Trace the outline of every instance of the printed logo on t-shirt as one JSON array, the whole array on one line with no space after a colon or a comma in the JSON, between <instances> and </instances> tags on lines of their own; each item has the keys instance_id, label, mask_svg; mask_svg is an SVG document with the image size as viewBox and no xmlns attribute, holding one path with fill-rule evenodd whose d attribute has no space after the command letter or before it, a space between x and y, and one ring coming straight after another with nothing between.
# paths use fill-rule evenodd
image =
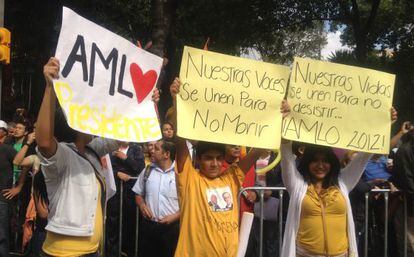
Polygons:
<instances>
[{"instance_id":1,"label":"printed logo on t-shirt","mask_svg":"<svg viewBox=\"0 0 414 257\"><path fill-rule=\"evenodd\" d=\"M233 209L233 197L229 186L225 186L227 187L213 188L207 188L206 191L207 201L209 206L212 211L216 212L229 211Z\"/></svg>"}]
</instances>

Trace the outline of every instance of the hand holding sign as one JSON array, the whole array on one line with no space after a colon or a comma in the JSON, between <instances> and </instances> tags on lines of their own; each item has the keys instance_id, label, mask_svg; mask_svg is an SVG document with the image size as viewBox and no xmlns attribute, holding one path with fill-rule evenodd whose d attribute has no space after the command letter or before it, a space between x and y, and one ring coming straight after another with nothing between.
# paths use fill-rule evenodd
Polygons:
<instances>
[{"instance_id":1,"label":"hand holding sign","mask_svg":"<svg viewBox=\"0 0 414 257\"><path fill-rule=\"evenodd\" d=\"M177 95L180 91L180 82L179 78L176 77L173 82L170 86L170 92L174 102L176 101L177 97Z\"/></svg>"},{"instance_id":2,"label":"hand holding sign","mask_svg":"<svg viewBox=\"0 0 414 257\"><path fill-rule=\"evenodd\" d=\"M60 66L59 60L53 57L51 57L48 62L44 67L43 69L43 73L45 78L46 84L46 86L53 86L53 80L59 78L59 74Z\"/></svg>"},{"instance_id":3,"label":"hand holding sign","mask_svg":"<svg viewBox=\"0 0 414 257\"><path fill-rule=\"evenodd\" d=\"M66 115L69 126L81 132L123 141L136 142L142 142L156 140L161 137L156 111L150 97L158 101L159 97L158 93L152 96L162 65L162 59L137 47L130 42L99 26L81 17L67 8L63 8L63 14L62 27L56 52L56 56L61 62L62 67L59 80L54 81L54 88L60 104ZM56 72L59 68L58 64L52 62L48 68L46 81L57 78Z\"/></svg>"}]
</instances>

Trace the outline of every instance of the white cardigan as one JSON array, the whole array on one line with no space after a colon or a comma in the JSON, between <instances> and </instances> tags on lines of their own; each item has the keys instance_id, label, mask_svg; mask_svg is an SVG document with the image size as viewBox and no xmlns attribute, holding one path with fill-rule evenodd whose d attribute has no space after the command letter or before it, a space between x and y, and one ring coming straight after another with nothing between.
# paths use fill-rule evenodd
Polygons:
<instances>
[{"instance_id":1,"label":"white cardigan","mask_svg":"<svg viewBox=\"0 0 414 257\"><path fill-rule=\"evenodd\" d=\"M292 152L292 143L282 143L281 148L282 159L281 162L283 182L290 196L290 201L288 211L281 256L286 257L296 257L296 239L299 226L302 202L307 191L308 185L304 180L302 176L297 169L295 161L296 157ZM354 224L350 201L348 195L358 182L365 168L367 161L371 158L372 154L366 153L359 153L345 168L341 170L339 177L339 184L340 190L346 201L347 207L347 224L349 247L349 257L358 257Z\"/></svg>"},{"instance_id":2,"label":"white cardigan","mask_svg":"<svg viewBox=\"0 0 414 257\"><path fill-rule=\"evenodd\" d=\"M98 197L99 192L97 180L94 169L91 164L103 175L101 164L93 152L88 149L85 153L86 157L90 162L80 156L75 152L76 148L73 144L58 143L56 152L52 157L48 158L44 157L37 148L38 155L41 160L42 170L44 175L49 201L49 209L48 222L46 230L59 234L71 236L91 236L93 233L97 205L100 200ZM115 140L99 138L95 138L87 145L100 157L119 148L118 144ZM105 207L103 202L102 208Z\"/></svg>"}]
</instances>

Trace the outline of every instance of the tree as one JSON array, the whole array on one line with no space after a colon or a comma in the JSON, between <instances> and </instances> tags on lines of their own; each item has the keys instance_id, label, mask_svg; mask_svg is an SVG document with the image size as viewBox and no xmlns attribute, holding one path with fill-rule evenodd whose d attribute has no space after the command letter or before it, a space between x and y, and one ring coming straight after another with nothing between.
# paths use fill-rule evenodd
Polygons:
<instances>
[{"instance_id":1,"label":"tree","mask_svg":"<svg viewBox=\"0 0 414 257\"><path fill-rule=\"evenodd\" d=\"M337 17L333 21L331 29L335 30L343 28L342 39L344 43L351 46L355 46L355 53L357 60L361 63L365 62L369 52L378 46L383 49L388 48L396 49L403 44L412 44L412 37L410 32L413 28L414 14L414 2L407 0L374 0L370 1L354 0L342 1L338 0L339 7Z\"/></svg>"},{"instance_id":2,"label":"tree","mask_svg":"<svg viewBox=\"0 0 414 257\"><path fill-rule=\"evenodd\" d=\"M323 33L318 33L322 30L321 23L311 21L314 14L332 5L321 0L316 0L310 5L301 1L289 0L283 1L271 0L267 1L251 0L202 0L198 1L182 0L146 0L138 1L118 0L102 1L62 0L58 1L48 0L37 3L27 0L10 2L6 8L6 20L13 31L13 74L32 70L36 77L36 83L42 84L41 67L53 52L56 45L59 33L62 6L67 6L81 15L110 30L134 42L139 39L144 44L152 40L151 51L160 56L166 55L171 62L166 68L166 81L160 87L166 89L172 77L177 75L183 46L188 45L202 47L207 38L211 38L210 49L228 54L240 55L240 49L252 47L258 47L265 58L274 61L288 63L296 53L307 50L310 56L316 57L318 46L323 44ZM303 45L297 44L295 38L310 38ZM42 90L40 88L35 95L39 104Z\"/></svg>"},{"instance_id":3,"label":"tree","mask_svg":"<svg viewBox=\"0 0 414 257\"><path fill-rule=\"evenodd\" d=\"M288 65L292 63L294 57L304 57L317 59L321 59L321 50L327 44L326 35L324 31L322 22L314 21L312 27L302 28L298 26L294 26L276 31L272 33L272 42L256 42L255 48L258 50L265 61Z\"/></svg>"}]
</instances>

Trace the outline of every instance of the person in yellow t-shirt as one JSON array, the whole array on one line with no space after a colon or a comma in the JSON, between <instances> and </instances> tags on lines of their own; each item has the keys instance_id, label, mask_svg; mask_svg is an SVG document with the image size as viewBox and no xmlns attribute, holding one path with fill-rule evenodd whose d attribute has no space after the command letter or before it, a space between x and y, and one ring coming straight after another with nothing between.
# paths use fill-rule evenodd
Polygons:
<instances>
[{"instance_id":1,"label":"person in yellow t-shirt","mask_svg":"<svg viewBox=\"0 0 414 257\"><path fill-rule=\"evenodd\" d=\"M225 150L224 145L200 141L196 147L196 159L200 170L194 168L184 139L176 137L176 160L177 176L176 180L179 198L179 204L181 213L180 222L180 234L175 257L233 257L237 255L238 241L239 208L237 197L245 174L265 150L253 149L238 164L231 165L225 172L221 171ZM175 105L176 96L179 91L180 83L177 77L172 84L170 90ZM176 128L176 111L172 111L172 123Z\"/></svg>"}]
</instances>

